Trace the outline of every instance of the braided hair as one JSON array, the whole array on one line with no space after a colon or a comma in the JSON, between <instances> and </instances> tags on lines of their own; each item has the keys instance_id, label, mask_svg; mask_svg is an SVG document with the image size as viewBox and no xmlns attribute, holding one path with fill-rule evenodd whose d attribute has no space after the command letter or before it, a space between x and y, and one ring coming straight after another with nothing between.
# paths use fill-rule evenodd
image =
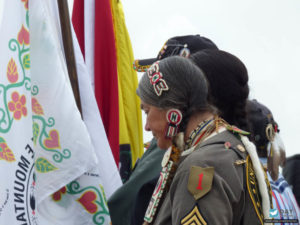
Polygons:
<instances>
[{"instance_id":1,"label":"braided hair","mask_svg":"<svg viewBox=\"0 0 300 225\"><path fill-rule=\"evenodd\" d=\"M249 93L248 78L248 73L244 64L235 56L227 52L219 50L204 50L193 54L190 58L204 73L208 82L208 102L217 107L219 111L219 115L229 123L238 127L244 130L249 130L247 119L246 104Z\"/></svg>"}]
</instances>

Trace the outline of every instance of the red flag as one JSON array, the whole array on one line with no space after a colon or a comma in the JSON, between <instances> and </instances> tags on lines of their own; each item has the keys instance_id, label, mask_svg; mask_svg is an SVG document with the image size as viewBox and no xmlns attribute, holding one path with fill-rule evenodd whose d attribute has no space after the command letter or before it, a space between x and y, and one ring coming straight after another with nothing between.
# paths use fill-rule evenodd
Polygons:
<instances>
[{"instance_id":1,"label":"red flag","mask_svg":"<svg viewBox=\"0 0 300 225\"><path fill-rule=\"evenodd\" d=\"M85 56L85 47L84 40L85 42L84 28L84 0L76 0L74 1L73 10L73 15L77 15L72 17L72 21L74 29L76 33L77 39L79 43L83 56Z\"/></svg>"},{"instance_id":2,"label":"red flag","mask_svg":"<svg viewBox=\"0 0 300 225\"><path fill-rule=\"evenodd\" d=\"M109 0L105 0L101 1L95 1L95 40L94 63L95 91L96 99L100 110L104 125L115 160L118 166L119 158L119 114L118 91L117 66L116 56L115 41L111 10Z\"/></svg>"},{"instance_id":3,"label":"red flag","mask_svg":"<svg viewBox=\"0 0 300 225\"><path fill-rule=\"evenodd\" d=\"M116 164L119 165L119 114L118 91L117 66L115 40L111 10L109 0L103 0L101 1L95 1L94 14L95 12L94 25L94 73L95 95L98 105L109 142ZM84 0L74 0L73 16L72 20L74 24L75 31L78 37L83 53L85 48L84 43L88 40L85 40L86 36L84 38L84 14L82 17L82 8L84 12Z\"/></svg>"}]
</instances>

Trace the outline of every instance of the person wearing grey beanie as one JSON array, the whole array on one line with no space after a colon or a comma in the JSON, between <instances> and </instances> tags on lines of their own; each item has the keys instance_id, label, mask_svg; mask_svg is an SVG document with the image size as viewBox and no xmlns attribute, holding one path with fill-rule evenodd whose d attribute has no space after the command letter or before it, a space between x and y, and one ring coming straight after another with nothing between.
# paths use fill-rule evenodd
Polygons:
<instances>
[{"instance_id":1,"label":"person wearing grey beanie","mask_svg":"<svg viewBox=\"0 0 300 225\"><path fill-rule=\"evenodd\" d=\"M155 62L143 75L137 89L137 93L141 100L141 107L147 115L145 130L152 132L157 141L157 145L162 149L166 149L162 163L162 170L144 217L144 224L260 224L264 224L264 219L268 219L270 204L269 192L262 168L253 159L258 157L255 150L255 146L243 135L247 133L230 125L217 115L215 108L207 103L207 94L208 90L206 78L201 70L189 60L182 57L172 56ZM254 184L255 192L251 193L247 191L247 186Z\"/></svg>"},{"instance_id":2,"label":"person wearing grey beanie","mask_svg":"<svg viewBox=\"0 0 300 225\"><path fill-rule=\"evenodd\" d=\"M165 109L176 108L182 113L182 120L180 126L180 131L185 131L190 116L197 112L213 112L213 107L210 106L207 101L207 84L206 79L202 71L188 60L187 60L182 57L176 56L170 60L166 60L159 62L159 72L154 71L158 67L158 63L154 64L151 72L151 68L141 79L136 92L143 102L142 107L147 114L148 112L146 105L151 105L161 109ZM161 74L164 81L167 85L168 90L162 90L161 94L158 95L154 87L155 85L159 85L158 81L154 86L149 80L149 74ZM154 134L158 142L158 146L162 148L159 144L160 140L158 135ZM146 123L146 130L150 130ZM167 72L166 76L163 75L166 70Z\"/></svg>"}]
</instances>

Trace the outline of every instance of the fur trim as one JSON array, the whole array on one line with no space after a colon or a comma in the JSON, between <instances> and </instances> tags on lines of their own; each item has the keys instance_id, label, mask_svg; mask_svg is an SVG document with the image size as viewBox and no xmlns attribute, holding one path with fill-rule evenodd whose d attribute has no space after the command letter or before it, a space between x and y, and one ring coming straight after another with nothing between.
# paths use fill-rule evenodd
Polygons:
<instances>
[{"instance_id":1,"label":"fur trim","mask_svg":"<svg viewBox=\"0 0 300 225\"><path fill-rule=\"evenodd\" d=\"M184 138L184 134L185 133L181 132L177 134L174 141L175 145L182 151L183 151L185 146Z\"/></svg>"}]
</instances>

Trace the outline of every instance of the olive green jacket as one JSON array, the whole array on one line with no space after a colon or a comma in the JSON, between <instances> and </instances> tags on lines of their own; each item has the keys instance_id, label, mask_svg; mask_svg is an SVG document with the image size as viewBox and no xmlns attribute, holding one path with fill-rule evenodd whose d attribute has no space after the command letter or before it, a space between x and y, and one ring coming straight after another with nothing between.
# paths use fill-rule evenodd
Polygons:
<instances>
[{"instance_id":1,"label":"olive green jacket","mask_svg":"<svg viewBox=\"0 0 300 225\"><path fill-rule=\"evenodd\" d=\"M222 225L235 225L239 224L248 225L252 225L261 224L247 190L246 179L246 161L247 154L240 140L234 135L228 131L224 131L206 140L190 154L182 158L169 190L158 212L153 224L158 225L199 224Z\"/></svg>"}]
</instances>

